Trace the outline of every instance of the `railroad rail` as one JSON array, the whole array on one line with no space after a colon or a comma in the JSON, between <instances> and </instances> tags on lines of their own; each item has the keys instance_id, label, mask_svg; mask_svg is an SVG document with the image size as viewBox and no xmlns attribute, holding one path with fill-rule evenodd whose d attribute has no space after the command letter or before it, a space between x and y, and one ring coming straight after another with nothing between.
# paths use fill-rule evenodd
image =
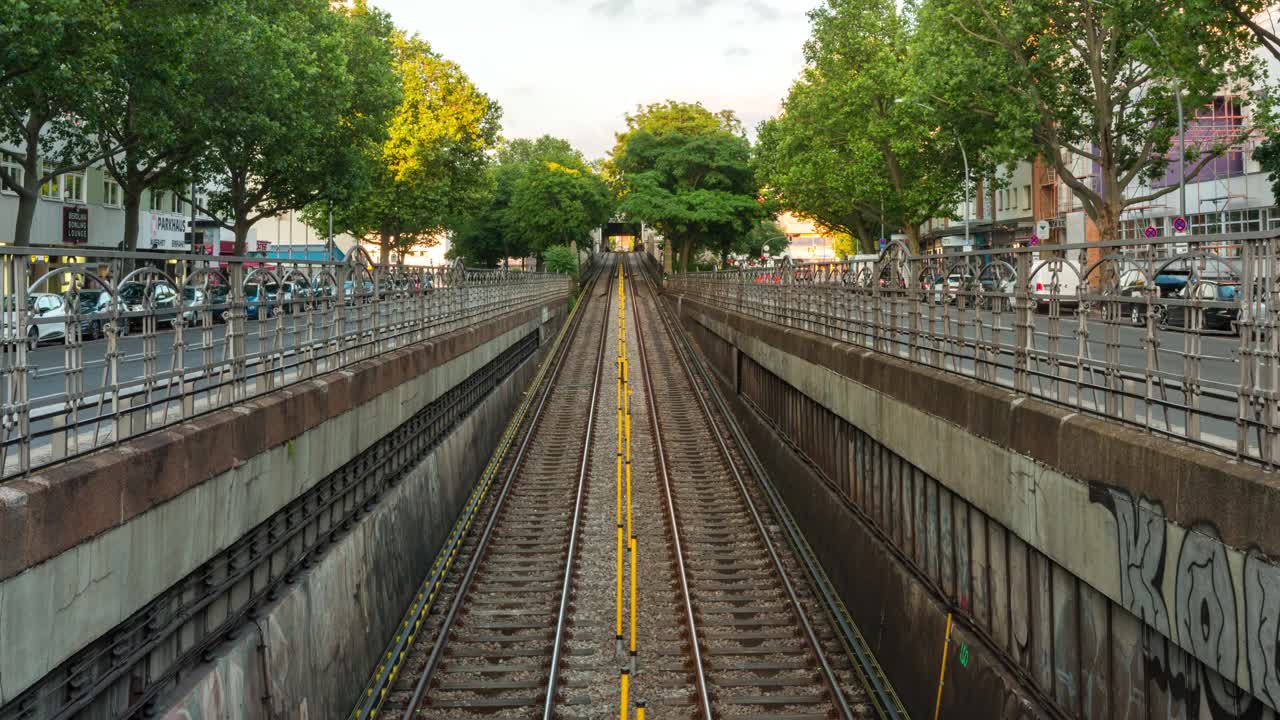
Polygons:
<instances>
[{"instance_id":1,"label":"railroad rail","mask_svg":"<svg viewBox=\"0 0 1280 720\"><path fill-rule=\"evenodd\" d=\"M597 280L592 280L575 310L560 346L552 354L550 371L531 395L538 395L535 412L523 419L522 440L515 455L497 457L503 484L469 509L464 527L452 540L413 607L352 717L457 717L506 711L532 716L548 702L563 648L584 491L604 354L608 300L597 297ZM583 335L599 339L576 342ZM599 272L609 287L609 275Z\"/></svg>"},{"instance_id":2,"label":"railroad rail","mask_svg":"<svg viewBox=\"0 0 1280 720\"><path fill-rule=\"evenodd\" d=\"M906 718L905 712L755 458L688 342L658 300L656 287L637 261L612 259L601 268L580 302L462 518L352 717L524 718L679 717L719 718ZM601 390L607 344L617 344L617 391Z\"/></svg>"}]
</instances>

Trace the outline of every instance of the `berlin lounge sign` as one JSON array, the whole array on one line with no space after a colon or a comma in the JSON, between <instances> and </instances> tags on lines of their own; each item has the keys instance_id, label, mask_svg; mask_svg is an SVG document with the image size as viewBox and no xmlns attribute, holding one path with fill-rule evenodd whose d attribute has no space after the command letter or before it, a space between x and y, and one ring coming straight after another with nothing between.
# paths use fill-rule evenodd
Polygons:
<instances>
[{"instance_id":1,"label":"berlin lounge sign","mask_svg":"<svg viewBox=\"0 0 1280 720\"><path fill-rule=\"evenodd\" d=\"M88 208L80 206L68 206L63 208L63 242L67 244L87 244L89 240L89 213Z\"/></svg>"}]
</instances>

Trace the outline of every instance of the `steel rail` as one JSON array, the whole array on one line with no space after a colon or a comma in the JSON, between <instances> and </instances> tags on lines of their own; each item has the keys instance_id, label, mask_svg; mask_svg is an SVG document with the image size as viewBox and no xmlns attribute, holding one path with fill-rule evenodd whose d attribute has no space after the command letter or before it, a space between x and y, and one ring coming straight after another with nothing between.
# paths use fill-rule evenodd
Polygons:
<instances>
[{"instance_id":1,"label":"steel rail","mask_svg":"<svg viewBox=\"0 0 1280 720\"><path fill-rule=\"evenodd\" d=\"M848 614L795 520L790 513L764 467L731 413L727 403L718 391L704 364L689 350L691 356L695 358L697 369L721 413L743 456L763 491L776 518L780 520L791 544L804 565L829 614L840 630L839 639L855 662L854 666L869 691L880 717L892 720L900 720L910 717L862 634ZM681 333L677 344L688 346L688 340Z\"/></svg>"},{"instance_id":2,"label":"steel rail","mask_svg":"<svg viewBox=\"0 0 1280 720\"><path fill-rule=\"evenodd\" d=\"M408 720L416 715L442 657L448 636L483 560L503 507L524 461L555 384L585 315L585 304L589 302L599 276L598 272L580 299L583 311L577 315L547 388L541 399L518 451L488 518L465 573L458 586L448 611L438 631L438 636L430 656L402 718ZM602 331L597 363L596 385L597 390L607 331L607 324ZM579 491L579 510L581 503L581 485ZM594 400L590 413L594 414ZM589 432L585 442L590 442ZM593 388L593 399L596 393Z\"/></svg>"},{"instance_id":3,"label":"steel rail","mask_svg":"<svg viewBox=\"0 0 1280 720\"><path fill-rule=\"evenodd\" d=\"M562 589L543 713L543 720L552 720L559 677L559 663L563 650L565 627L567 623L574 564L576 557L580 524L589 469L596 408L603 373L609 325L607 321L609 308L613 307L610 290L614 282L610 271L610 279L606 288L604 318L597 354L597 360L582 450L582 456L577 487Z\"/></svg>"},{"instance_id":4,"label":"steel rail","mask_svg":"<svg viewBox=\"0 0 1280 720\"><path fill-rule=\"evenodd\" d=\"M660 470L667 507L667 517L671 528L673 552L694 659L694 668L698 698L702 710L699 716L705 720L712 720L713 716L710 695L707 684L695 617L684 558L684 552L680 536L680 526L677 519L667 460L658 419L654 387L651 377L642 324L639 320L638 301L632 304L638 343L641 372L645 385L650 424L655 442L657 465ZM636 299L634 275L628 280L632 287L632 296Z\"/></svg>"},{"instance_id":5,"label":"steel rail","mask_svg":"<svg viewBox=\"0 0 1280 720\"><path fill-rule=\"evenodd\" d=\"M686 354L692 351L681 342L682 336L663 312L655 290L650 286L651 296L658 309L657 315L665 328L674 341L681 366L695 391L696 398L718 447L733 477L760 537L786 593L791 606L804 631L805 638L818 660L823 678L832 694L841 717L847 720L852 720L854 715L833 668L809 617L783 564L775 543L770 536L722 433L715 421L715 417L705 397L706 392L700 388L691 360Z\"/></svg>"},{"instance_id":6,"label":"steel rail","mask_svg":"<svg viewBox=\"0 0 1280 720\"><path fill-rule=\"evenodd\" d=\"M494 455L487 464L482 482L470 498L433 565L431 573L422 585L417 598L408 611L385 656L387 661L378 667L363 696L351 715L352 720L375 717L381 709L388 690L398 675L400 663L415 639L422 621L433 606L439 590L492 486L491 478L496 474L505 460L514 440L524 431L527 438L533 427L525 422L529 409L537 403L545 402L570 345L567 339L580 323L582 304L578 303L572 309L566 322L554 339L550 352L531 385L531 390L511 421Z\"/></svg>"}]
</instances>

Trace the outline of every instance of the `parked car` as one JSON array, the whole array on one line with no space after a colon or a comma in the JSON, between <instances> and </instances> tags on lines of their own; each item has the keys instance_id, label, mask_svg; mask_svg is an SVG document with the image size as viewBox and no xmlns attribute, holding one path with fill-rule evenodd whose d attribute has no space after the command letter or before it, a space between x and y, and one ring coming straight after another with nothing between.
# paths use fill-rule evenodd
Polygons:
<instances>
[{"instance_id":1,"label":"parked car","mask_svg":"<svg viewBox=\"0 0 1280 720\"><path fill-rule=\"evenodd\" d=\"M112 295L101 288L86 288L78 291L74 299L78 306L78 312L81 317L81 338L88 340L104 338L106 325L111 321L112 305ZM128 327L121 329L122 335Z\"/></svg>"},{"instance_id":2,"label":"parked car","mask_svg":"<svg viewBox=\"0 0 1280 720\"><path fill-rule=\"evenodd\" d=\"M1128 316L1131 324L1135 326L1145 326L1147 309L1146 296L1147 289L1145 275L1135 272L1126 272L1119 278L1123 289L1119 292L1123 298L1133 298L1136 302L1123 304L1121 310L1124 315ZM1165 270L1156 276L1154 283L1156 300L1174 297L1186 287L1190 279L1190 272L1186 270ZM1153 306L1158 318L1162 305L1157 301Z\"/></svg>"},{"instance_id":3,"label":"parked car","mask_svg":"<svg viewBox=\"0 0 1280 720\"><path fill-rule=\"evenodd\" d=\"M28 296L27 303L26 328L21 334L25 336L28 349L34 350L43 342L62 340L65 336L65 318L68 313L67 303L62 296L50 293L35 293ZM17 307L13 298L5 297L2 324L6 335L17 334Z\"/></svg>"},{"instance_id":4,"label":"parked car","mask_svg":"<svg viewBox=\"0 0 1280 720\"><path fill-rule=\"evenodd\" d=\"M154 281L150 282L132 281L121 285L118 291L118 298L122 306L120 310L130 313L140 313L146 311L154 312L157 327L162 324L172 324L176 320L179 303L178 291L173 285L165 281ZM126 324L129 330L142 327L143 317L139 315L127 318Z\"/></svg>"},{"instance_id":5,"label":"parked car","mask_svg":"<svg viewBox=\"0 0 1280 720\"><path fill-rule=\"evenodd\" d=\"M1203 320L1202 329L1208 331L1232 333L1236 332L1240 311L1238 303L1240 296L1240 282L1222 282L1210 280L1201 282L1197 285L1187 284L1172 297L1181 301L1190 301L1197 298L1203 301L1219 303L1230 303L1229 306L1216 305L1201 308ZM1156 305L1159 324L1163 327L1186 328L1196 308L1190 305L1176 304Z\"/></svg>"},{"instance_id":6,"label":"parked car","mask_svg":"<svg viewBox=\"0 0 1280 720\"><path fill-rule=\"evenodd\" d=\"M213 323L224 322L227 309L228 297L228 290L223 286L209 286L207 287L189 287L184 289L183 294L183 320L189 324L201 324L201 312L209 312Z\"/></svg>"},{"instance_id":7,"label":"parked car","mask_svg":"<svg viewBox=\"0 0 1280 720\"><path fill-rule=\"evenodd\" d=\"M1031 278L1030 287L1032 294L1036 301L1038 310L1046 310L1055 296L1062 306L1077 306L1080 277L1080 268L1070 260L1061 260L1060 264L1047 261L1040 265ZM1055 267L1057 272L1055 279Z\"/></svg>"}]
</instances>

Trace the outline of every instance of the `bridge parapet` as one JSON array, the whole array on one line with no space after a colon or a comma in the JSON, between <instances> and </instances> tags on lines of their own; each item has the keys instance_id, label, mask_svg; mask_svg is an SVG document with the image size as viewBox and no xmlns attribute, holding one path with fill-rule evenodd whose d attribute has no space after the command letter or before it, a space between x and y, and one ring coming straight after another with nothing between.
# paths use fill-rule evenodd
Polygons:
<instances>
[{"instance_id":1,"label":"bridge parapet","mask_svg":"<svg viewBox=\"0 0 1280 720\"><path fill-rule=\"evenodd\" d=\"M913 257L901 243L890 244L881 254L833 264L772 266L675 275L669 283L674 291L735 312L952 373L1134 427L1151 434L1183 440L1272 468L1280 463L1280 248L1276 232L1065 245L1048 245Z\"/></svg>"},{"instance_id":2,"label":"bridge parapet","mask_svg":"<svg viewBox=\"0 0 1280 720\"><path fill-rule=\"evenodd\" d=\"M1280 491L1261 458L1228 458L1207 443L1195 444L1001 385L845 339L857 318L829 308L857 308L859 288L832 283L756 287L751 278L676 277L672 300L707 356L753 417L776 438L774 476L786 478L782 490L860 624L887 630L876 650L899 688L936 682L937 658L893 649L939 645L948 611L956 614L960 643L974 650L975 663L949 666L946 707L966 708L982 717L1085 716L1257 717L1280 701L1275 679L1280 609L1280 532L1274 522ZM1019 710L1025 691L1038 700L1039 709Z\"/></svg>"},{"instance_id":3,"label":"bridge parapet","mask_svg":"<svg viewBox=\"0 0 1280 720\"><path fill-rule=\"evenodd\" d=\"M218 410L479 323L566 295L573 284L567 275L468 268L460 264L426 267L375 264L360 247L340 262L292 255L244 257L2 247L0 251L0 274L4 286L0 369L0 481Z\"/></svg>"}]
</instances>

